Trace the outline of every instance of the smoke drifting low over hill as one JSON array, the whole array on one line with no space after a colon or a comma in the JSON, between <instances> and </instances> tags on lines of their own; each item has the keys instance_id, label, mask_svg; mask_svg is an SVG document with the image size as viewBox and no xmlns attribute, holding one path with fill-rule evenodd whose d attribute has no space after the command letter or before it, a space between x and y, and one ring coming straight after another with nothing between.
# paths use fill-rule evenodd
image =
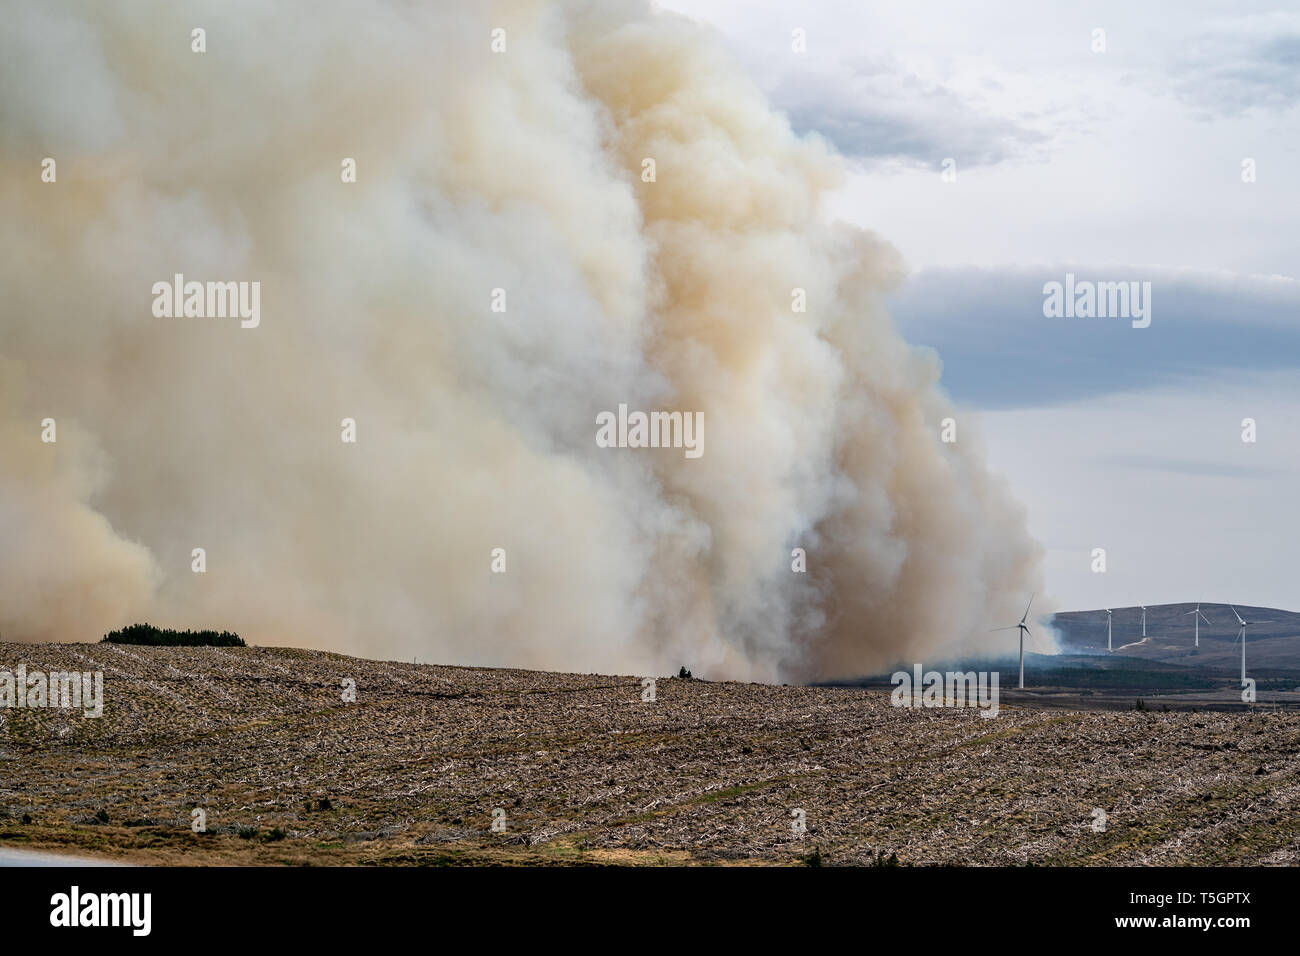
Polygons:
<instances>
[{"instance_id":1,"label":"smoke drifting low over hill","mask_svg":"<svg viewBox=\"0 0 1300 956\"><path fill-rule=\"evenodd\" d=\"M1205 618L1199 625L1199 647L1191 613L1197 606L1196 602L1148 606L1145 641L1142 632L1140 607L1112 608L1111 642L1118 655L1228 673L1240 673L1239 626L1231 605L1205 602L1199 604ZM1275 671L1300 672L1300 612L1237 604L1234 608L1245 620L1263 622L1247 628L1247 658L1250 674L1266 679ZM1064 653L1107 653L1107 617L1105 609L1056 613L1051 623L1058 633Z\"/></svg>"},{"instance_id":2,"label":"smoke drifting low over hill","mask_svg":"<svg viewBox=\"0 0 1300 956\"><path fill-rule=\"evenodd\" d=\"M906 345L879 302L903 271L896 252L878 237L823 219L819 204L842 170L822 141L797 139L706 30L638 3L488 4L329 3L311 9L256 3L134 5L86 2L10 4L0 42L0 287L0 631L8 641L88 640L133 621L234 629L256 643L299 643L384 657L599 671L665 672L684 662L711 676L763 678L845 676L942 651L1015 641L988 628L1017 620L1038 582L1038 551L1019 508L985 469L975 426L943 397L936 356ZM704 451L597 447L596 417L620 406L703 414ZM158 316L151 290L174 279L260 283L260 320ZM342 419L356 420L356 444L340 442ZM192 549L206 549L206 572L192 573ZM806 549L807 573L792 572L793 549ZM195 25L206 29L206 53L190 48ZM943 419L955 419L956 442L939 441ZM41 441L43 419L56 420L57 442ZM57 161L57 181L40 180L45 157ZM489 569L494 548L504 549L506 573Z\"/></svg>"}]
</instances>

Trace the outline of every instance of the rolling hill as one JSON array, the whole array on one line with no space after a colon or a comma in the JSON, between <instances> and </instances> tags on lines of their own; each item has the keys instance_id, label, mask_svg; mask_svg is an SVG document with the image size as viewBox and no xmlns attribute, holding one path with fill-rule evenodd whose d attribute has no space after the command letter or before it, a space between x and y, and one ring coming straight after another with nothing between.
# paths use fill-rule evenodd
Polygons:
<instances>
[{"instance_id":1,"label":"rolling hill","mask_svg":"<svg viewBox=\"0 0 1300 956\"><path fill-rule=\"evenodd\" d=\"M1201 610L1210 623L1200 623L1199 648L1195 644L1192 612L1196 606L1195 602L1147 606L1147 638L1142 638L1141 607L1113 608L1113 655L1185 666L1220 674L1239 673L1241 656L1236 618L1230 605L1201 602ZM1236 609L1244 619L1273 622L1249 627L1247 634L1247 672L1258 679L1274 675L1300 675L1300 613L1272 608L1236 604ZM1104 609L1057 613L1050 622L1059 635L1064 655L1107 655L1107 616Z\"/></svg>"},{"instance_id":2,"label":"rolling hill","mask_svg":"<svg viewBox=\"0 0 1300 956\"><path fill-rule=\"evenodd\" d=\"M566 674L372 661L292 648L133 647L63 644L0 644L0 668L22 662L30 671L95 670L104 674L104 715L93 720L51 708L0 710L0 846L95 855L134 863L451 865L460 864L868 864L896 857L901 864L1023 865L1296 864L1300 858L1300 714L1266 709L1235 713L1065 712L1007 698L993 720L966 709L893 707L887 694L856 688L799 687L661 678L650 700L639 676ZM1103 832L1093 828L1099 809L1109 822ZM354 682L354 701L340 692Z\"/></svg>"}]
</instances>

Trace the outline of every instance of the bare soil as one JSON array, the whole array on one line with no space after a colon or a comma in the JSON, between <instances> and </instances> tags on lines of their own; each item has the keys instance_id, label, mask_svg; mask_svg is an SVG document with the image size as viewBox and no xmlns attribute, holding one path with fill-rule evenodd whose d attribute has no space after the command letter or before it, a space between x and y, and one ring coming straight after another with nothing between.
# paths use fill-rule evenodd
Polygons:
<instances>
[{"instance_id":1,"label":"bare soil","mask_svg":"<svg viewBox=\"0 0 1300 956\"><path fill-rule=\"evenodd\" d=\"M76 644L0 645L0 669L104 671L105 712L98 720L55 709L0 709L0 846L39 848L145 863L461 865L465 864L806 864L868 864L894 854L903 865L1294 865L1300 862L1300 713L1264 709L1230 713L1100 712L1008 703L990 720L971 710L894 708L887 693L856 688L813 688L659 678L654 702L643 701L641 678L402 664L287 648L155 648ZM190 829L195 807L206 811L207 833ZM356 702L342 700L345 678L356 681ZM505 832L493 832L494 810L504 810ZM801 809L807 830L791 826Z\"/></svg>"}]
</instances>

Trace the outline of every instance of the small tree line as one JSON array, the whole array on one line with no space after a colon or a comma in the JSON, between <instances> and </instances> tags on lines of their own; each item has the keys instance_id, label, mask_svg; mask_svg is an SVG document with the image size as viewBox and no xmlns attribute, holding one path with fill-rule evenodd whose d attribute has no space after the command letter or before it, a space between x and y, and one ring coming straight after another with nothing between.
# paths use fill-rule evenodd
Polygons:
<instances>
[{"instance_id":1,"label":"small tree line","mask_svg":"<svg viewBox=\"0 0 1300 956\"><path fill-rule=\"evenodd\" d=\"M246 643L235 632L206 630L194 631L187 630L161 629L147 623L130 625L104 635L102 642L120 644L159 646L223 646L246 647Z\"/></svg>"}]
</instances>

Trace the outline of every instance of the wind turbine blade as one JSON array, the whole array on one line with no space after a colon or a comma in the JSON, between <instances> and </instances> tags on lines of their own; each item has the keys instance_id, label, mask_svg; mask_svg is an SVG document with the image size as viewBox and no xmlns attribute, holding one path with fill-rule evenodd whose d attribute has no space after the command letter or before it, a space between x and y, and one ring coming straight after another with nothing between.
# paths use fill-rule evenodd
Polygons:
<instances>
[{"instance_id":1,"label":"wind turbine blade","mask_svg":"<svg viewBox=\"0 0 1300 956\"><path fill-rule=\"evenodd\" d=\"M1197 613L1200 615L1201 620L1208 624L1206 625L1210 624L1210 623L1206 617L1202 613L1198 611Z\"/></svg>"},{"instance_id":2,"label":"wind turbine blade","mask_svg":"<svg viewBox=\"0 0 1300 956\"><path fill-rule=\"evenodd\" d=\"M1003 630L1015 629L1019 627L1019 625L1011 625L1013 626L995 628L990 630L990 632L1005 631Z\"/></svg>"},{"instance_id":3,"label":"wind turbine blade","mask_svg":"<svg viewBox=\"0 0 1300 956\"><path fill-rule=\"evenodd\" d=\"M1034 598L1036 596L1036 592L1031 594L1031 598L1029 604L1027 604L1026 611L1022 617L1021 622L1022 623L1026 620L1031 606Z\"/></svg>"},{"instance_id":4,"label":"wind turbine blade","mask_svg":"<svg viewBox=\"0 0 1300 956\"><path fill-rule=\"evenodd\" d=\"M1229 605L1232 610L1238 622L1243 624L1245 623L1238 612L1236 611L1235 606Z\"/></svg>"},{"instance_id":5,"label":"wind turbine blade","mask_svg":"<svg viewBox=\"0 0 1300 956\"><path fill-rule=\"evenodd\" d=\"M1262 624L1267 623L1273 623L1276 621L1270 620L1266 620L1262 621L1250 621L1246 622L1247 624L1254 625Z\"/></svg>"},{"instance_id":6,"label":"wind turbine blade","mask_svg":"<svg viewBox=\"0 0 1300 956\"><path fill-rule=\"evenodd\" d=\"M1046 643L1039 640L1038 636L1032 632L1029 632L1030 640L1033 647L1037 649L1039 653L1049 653Z\"/></svg>"}]
</instances>

